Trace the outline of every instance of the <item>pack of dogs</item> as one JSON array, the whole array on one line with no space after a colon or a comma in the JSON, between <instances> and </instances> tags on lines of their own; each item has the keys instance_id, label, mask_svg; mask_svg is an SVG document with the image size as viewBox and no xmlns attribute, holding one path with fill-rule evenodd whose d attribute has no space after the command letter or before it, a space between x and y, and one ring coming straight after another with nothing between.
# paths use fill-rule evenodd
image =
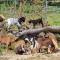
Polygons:
<instances>
[{"instance_id":1,"label":"pack of dogs","mask_svg":"<svg viewBox=\"0 0 60 60\"><path fill-rule=\"evenodd\" d=\"M40 53L44 53L42 52L47 53L52 53L58 51L58 47L57 40L54 34L50 32L46 33L46 34L42 36L38 35L39 36L35 39L31 37L30 40L28 37L23 40L19 40L23 42L17 47L16 48L15 50L16 54L27 54ZM24 44L22 43L25 42ZM21 45L22 45L22 46L21 47Z\"/></svg>"},{"instance_id":2,"label":"pack of dogs","mask_svg":"<svg viewBox=\"0 0 60 60\"><path fill-rule=\"evenodd\" d=\"M44 32L42 32L38 34L27 34L23 36L21 37L23 38L17 37L19 38L11 37L13 36L6 34L8 35L3 35L5 34L1 35L0 33L0 44L3 44L7 46L7 48L10 46L14 45L15 47L14 51L15 51L16 54L21 54L19 55L28 54L41 53L43 52L50 53L56 52L58 49L57 39L56 38L54 34L50 32L45 32L47 33ZM10 29L11 25L12 25L16 24L19 30L20 30L20 28L23 22L25 22L25 17L22 17L18 18L10 18L5 21L8 29ZM38 24L41 24L43 28L44 26L42 19L41 17L40 19L32 20L28 21L29 24L31 24L32 22L33 26L33 27ZM0 20L1 24L3 20L3 17L0 18L1 22ZM12 49L14 48L9 48Z\"/></svg>"}]
</instances>

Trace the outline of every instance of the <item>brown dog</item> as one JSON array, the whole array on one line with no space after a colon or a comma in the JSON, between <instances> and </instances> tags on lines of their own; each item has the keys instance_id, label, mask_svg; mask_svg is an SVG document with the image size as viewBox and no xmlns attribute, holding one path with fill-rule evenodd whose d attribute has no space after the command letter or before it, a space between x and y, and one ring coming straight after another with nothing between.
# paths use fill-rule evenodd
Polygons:
<instances>
[{"instance_id":1,"label":"brown dog","mask_svg":"<svg viewBox=\"0 0 60 60\"><path fill-rule=\"evenodd\" d=\"M55 51L57 48L58 50L58 46L56 38L54 34L49 32L49 33L46 34L45 37L40 37L37 39L38 45L38 49L40 53L42 51L40 50L46 49L47 51L47 53L51 53Z\"/></svg>"}]
</instances>

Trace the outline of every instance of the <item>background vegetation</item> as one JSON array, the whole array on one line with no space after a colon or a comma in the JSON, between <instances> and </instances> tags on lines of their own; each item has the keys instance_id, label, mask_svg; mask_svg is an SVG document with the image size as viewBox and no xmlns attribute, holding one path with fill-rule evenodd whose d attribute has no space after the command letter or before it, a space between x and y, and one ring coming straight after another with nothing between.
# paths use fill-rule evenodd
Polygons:
<instances>
[{"instance_id":1,"label":"background vegetation","mask_svg":"<svg viewBox=\"0 0 60 60\"><path fill-rule=\"evenodd\" d=\"M45 7L46 0L0 0L0 14L3 14L6 18L10 17L14 17L25 16L26 17L26 21L30 19L35 19L39 18L43 16L43 18L46 17L48 18L43 20L48 20L48 23L51 25L60 25L60 0L47 0L49 1L47 5L47 9L45 10L44 6L45 8L46 6ZM45 11L47 10L47 14ZM51 2L52 1L54 2Z\"/></svg>"}]
</instances>

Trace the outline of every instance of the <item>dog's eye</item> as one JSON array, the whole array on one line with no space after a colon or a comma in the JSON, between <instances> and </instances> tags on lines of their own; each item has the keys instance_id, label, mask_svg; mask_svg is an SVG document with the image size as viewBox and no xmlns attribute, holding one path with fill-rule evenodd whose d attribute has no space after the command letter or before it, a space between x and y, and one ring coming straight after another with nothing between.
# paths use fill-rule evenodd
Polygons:
<instances>
[{"instance_id":1,"label":"dog's eye","mask_svg":"<svg viewBox=\"0 0 60 60\"><path fill-rule=\"evenodd\" d=\"M48 38L47 34L45 37L46 38Z\"/></svg>"},{"instance_id":2,"label":"dog's eye","mask_svg":"<svg viewBox=\"0 0 60 60\"><path fill-rule=\"evenodd\" d=\"M44 37L47 38L49 37Z\"/></svg>"}]
</instances>

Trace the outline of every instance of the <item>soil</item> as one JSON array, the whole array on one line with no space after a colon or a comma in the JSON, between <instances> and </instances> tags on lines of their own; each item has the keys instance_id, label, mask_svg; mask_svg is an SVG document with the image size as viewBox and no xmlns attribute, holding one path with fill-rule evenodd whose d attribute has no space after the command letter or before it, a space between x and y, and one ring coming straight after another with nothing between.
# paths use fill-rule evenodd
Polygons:
<instances>
[{"instance_id":1,"label":"soil","mask_svg":"<svg viewBox=\"0 0 60 60\"><path fill-rule=\"evenodd\" d=\"M0 60L60 60L60 51L58 52L50 54L40 53L39 53L28 55L18 55L14 53L10 52L7 53L3 55L0 55Z\"/></svg>"}]
</instances>

